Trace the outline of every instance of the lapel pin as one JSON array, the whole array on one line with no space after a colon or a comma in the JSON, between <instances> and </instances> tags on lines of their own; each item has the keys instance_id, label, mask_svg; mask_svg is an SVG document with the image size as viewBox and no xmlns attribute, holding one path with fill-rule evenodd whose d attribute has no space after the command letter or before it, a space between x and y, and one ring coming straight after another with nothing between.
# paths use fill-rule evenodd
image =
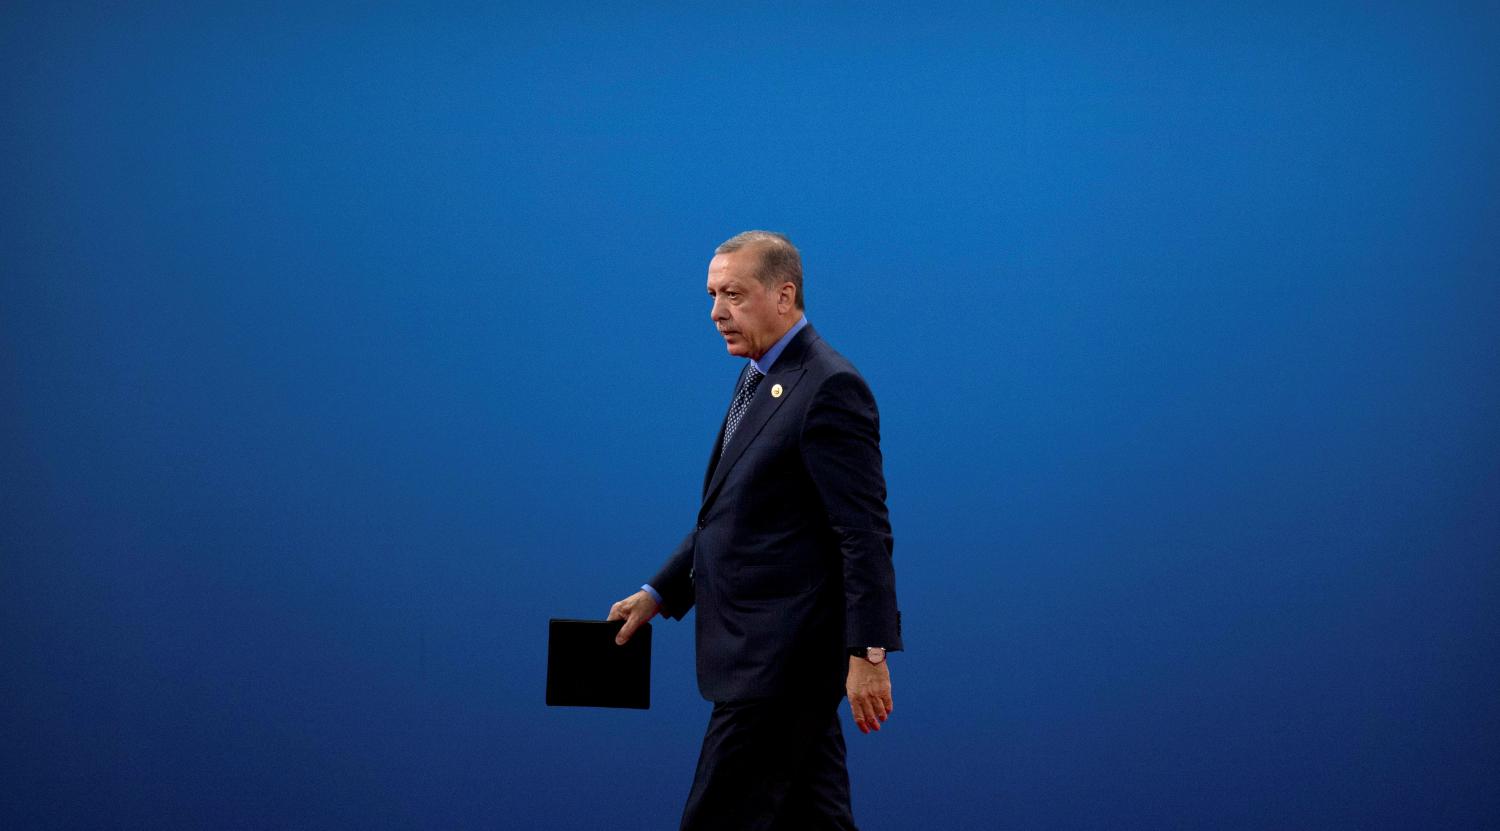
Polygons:
<instances>
[{"instance_id":1,"label":"lapel pin","mask_svg":"<svg viewBox=\"0 0 1500 831\"><path fill-rule=\"evenodd\" d=\"M774 384L771 389L771 394L773 398L779 398L783 393L783 387L779 384Z\"/></svg>"}]
</instances>

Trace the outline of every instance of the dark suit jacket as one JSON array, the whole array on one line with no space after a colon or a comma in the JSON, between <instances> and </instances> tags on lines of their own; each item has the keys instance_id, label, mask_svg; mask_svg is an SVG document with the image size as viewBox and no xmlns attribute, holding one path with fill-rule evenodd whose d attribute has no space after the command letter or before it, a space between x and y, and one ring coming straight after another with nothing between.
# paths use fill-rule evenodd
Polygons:
<instances>
[{"instance_id":1,"label":"dark suit jacket","mask_svg":"<svg viewBox=\"0 0 1500 831\"><path fill-rule=\"evenodd\" d=\"M662 614L679 619L696 604L696 646L699 687L705 699L731 701L791 694L842 694L850 647L879 646L902 649L876 405L870 390L855 368L807 326L794 336L758 388L732 440L721 454L722 427L707 471L698 522L650 583L663 598Z\"/></svg>"}]
</instances>

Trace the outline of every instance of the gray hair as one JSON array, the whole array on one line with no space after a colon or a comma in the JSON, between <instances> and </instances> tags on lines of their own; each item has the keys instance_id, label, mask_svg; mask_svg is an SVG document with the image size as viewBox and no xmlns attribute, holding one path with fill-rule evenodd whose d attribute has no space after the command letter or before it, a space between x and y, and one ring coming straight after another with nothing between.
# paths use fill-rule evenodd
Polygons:
<instances>
[{"instance_id":1,"label":"gray hair","mask_svg":"<svg viewBox=\"0 0 1500 831\"><path fill-rule=\"evenodd\" d=\"M730 253L753 246L761 252L761 263L756 275L757 280L769 289L790 281L795 287L795 309L802 310L804 306L800 252L783 233L760 230L750 230L735 235L718 246L715 251L716 255Z\"/></svg>"}]
</instances>

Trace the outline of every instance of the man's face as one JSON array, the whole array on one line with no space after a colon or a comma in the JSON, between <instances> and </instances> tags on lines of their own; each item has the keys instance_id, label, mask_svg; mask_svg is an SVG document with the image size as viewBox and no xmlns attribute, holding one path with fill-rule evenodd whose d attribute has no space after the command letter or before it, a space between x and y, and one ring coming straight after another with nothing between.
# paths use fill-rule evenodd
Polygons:
<instances>
[{"instance_id":1,"label":"man's face","mask_svg":"<svg viewBox=\"0 0 1500 831\"><path fill-rule=\"evenodd\" d=\"M767 288L754 276L760 264L761 253L752 247L713 256L708 269L707 292L713 300L711 319L725 340L727 351L734 356L758 359L790 328L794 291L790 283L777 288Z\"/></svg>"}]
</instances>

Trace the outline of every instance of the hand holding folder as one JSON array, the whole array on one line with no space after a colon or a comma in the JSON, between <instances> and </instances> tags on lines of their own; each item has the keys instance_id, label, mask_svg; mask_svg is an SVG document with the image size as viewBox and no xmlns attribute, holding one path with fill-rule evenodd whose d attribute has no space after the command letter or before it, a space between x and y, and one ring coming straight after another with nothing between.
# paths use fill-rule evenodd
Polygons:
<instances>
[{"instance_id":1,"label":"hand holding folder","mask_svg":"<svg viewBox=\"0 0 1500 831\"><path fill-rule=\"evenodd\" d=\"M651 627L649 623L641 625L625 645L616 645L615 638L625 621L571 620L554 618L549 621L549 635L546 704L550 706L574 706L648 709L650 705L650 677Z\"/></svg>"}]
</instances>

